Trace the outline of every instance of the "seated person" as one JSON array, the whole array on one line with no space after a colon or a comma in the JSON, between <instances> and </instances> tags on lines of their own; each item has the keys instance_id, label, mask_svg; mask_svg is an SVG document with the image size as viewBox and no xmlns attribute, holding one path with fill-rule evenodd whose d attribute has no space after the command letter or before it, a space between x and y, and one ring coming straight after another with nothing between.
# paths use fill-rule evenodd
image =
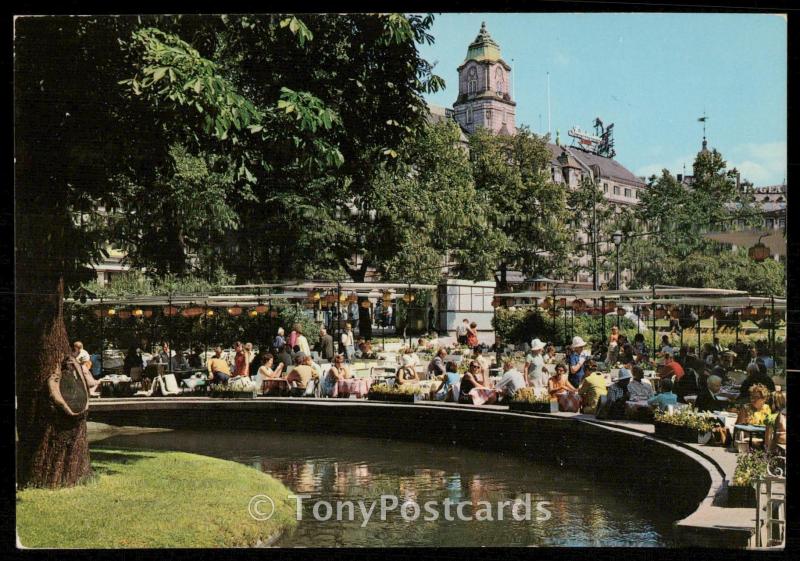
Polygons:
<instances>
[{"instance_id":1,"label":"seated person","mask_svg":"<svg viewBox=\"0 0 800 561\"><path fill-rule=\"evenodd\" d=\"M215 383L227 384L227 383L231 376L230 368L227 362L222 357L222 349L218 345L215 349L215 356L209 359L207 364L209 375L209 379Z\"/></svg>"},{"instance_id":2,"label":"seated person","mask_svg":"<svg viewBox=\"0 0 800 561\"><path fill-rule=\"evenodd\" d=\"M339 382L352 377L351 373L347 364L345 364L345 358L343 354L338 354L334 356L334 361L328 371L322 379L321 384L321 394L325 397L333 397L334 393Z\"/></svg>"},{"instance_id":3,"label":"seated person","mask_svg":"<svg viewBox=\"0 0 800 561\"><path fill-rule=\"evenodd\" d=\"M784 392L774 392L772 395L772 403L771 410L777 412L773 422L767 425L767 430L765 436L765 450L772 452L786 452L786 398Z\"/></svg>"},{"instance_id":4,"label":"seated person","mask_svg":"<svg viewBox=\"0 0 800 561\"><path fill-rule=\"evenodd\" d=\"M255 381L258 383L268 379L275 379L280 378L284 367L282 363L278 365L277 369L273 369L274 359L273 355L270 353L266 353L261 356L260 362L261 364L257 372Z\"/></svg>"},{"instance_id":5,"label":"seated person","mask_svg":"<svg viewBox=\"0 0 800 561\"><path fill-rule=\"evenodd\" d=\"M650 382L644 379L644 370L639 366L637 365L632 367L632 373L633 379L629 382L628 389L631 401L648 401L654 394L654 390Z\"/></svg>"},{"instance_id":6,"label":"seated person","mask_svg":"<svg viewBox=\"0 0 800 561\"><path fill-rule=\"evenodd\" d=\"M700 381L697 372L692 368L687 368L683 376L677 379L673 386L673 392L677 395L679 403L685 403L685 397L688 395L698 395L700 390Z\"/></svg>"},{"instance_id":7,"label":"seated person","mask_svg":"<svg viewBox=\"0 0 800 561\"><path fill-rule=\"evenodd\" d=\"M749 402L740 408L736 424L751 425L765 425L772 412L770 407L767 402L772 392L764 385L760 384L755 384L750 386L748 390Z\"/></svg>"},{"instance_id":8,"label":"seated person","mask_svg":"<svg viewBox=\"0 0 800 561\"><path fill-rule=\"evenodd\" d=\"M560 363L555 366L555 374L548 379L548 391L551 398L557 398L559 405L559 411L568 412L578 412L580 407L580 398L577 390L568 379L567 372L567 365Z\"/></svg>"},{"instance_id":9,"label":"seated person","mask_svg":"<svg viewBox=\"0 0 800 561\"><path fill-rule=\"evenodd\" d=\"M484 378L481 364L477 361L473 359L469 364L468 371L462 376L458 401L461 403L473 404L472 398L469 394L471 390L476 388L485 389L484 383L485 379Z\"/></svg>"},{"instance_id":10,"label":"seated person","mask_svg":"<svg viewBox=\"0 0 800 561\"><path fill-rule=\"evenodd\" d=\"M737 355L732 351L724 351L719 356L719 363L712 368L712 374L720 377L723 383L727 382L729 377L729 372L733 371L734 367L733 368L734 361Z\"/></svg>"},{"instance_id":11,"label":"seated person","mask_svg":"<svg viewBox=\"0 0 800 561\"><path fill-rule=\"evenodd\" d=\"M582 412L588 414L596 414L598 406L602 396L607 396L607 383L605 378L601 373L597 371L597 366L595 360L587 360L585 372L587 373L578 388L578 393L581 397Z\"/></svg>"},{"instance_id":12,"label":"seated person","mask_svg":"<svg viewBox=\"0 0 800 561\"><path fill-rule=\"evenodd\" d=\"M648 400L648 405L661 411L665 411L669 405L675 405L677 402L677 395L672 392L673 388L673 382L669 379L665 379L661 381L660 392L656 395Z\"/></svg>"},{"instance_id":13,"label":"seated person","mask_svg":"<svg viewBox=\"0 0 800 561\"><path fill-rule=\"evenodd\" d=\"M496 382L494 388L498 393L497 400L503 402L512 399L518 390L527 386L525 378L521 372L517 370L513 361L509 360L503 364L504 373L500 380Z\"/></svg>"},{"instance_id":14,"label":"seated person","mask_svg":"<svg viewBox=\"0 0 800 561\"><path fill-rule=\"evenodd\" d=\"M557 361L556 358L557 353L554 345L551 344L546 347L545 354L545 364L556 364Z\"/></svg>"},{"instance_id":15,"label":"seated person","mask_svg":"<svg viewBox=\"0 0 800 561\"><path fill-rule=\"evenodd\" d=\"M722 380L719 376L713 375L709 375L706 381L706 388L701 389L695 403L695 408L699 411L724 411L728 405L727 401L716 399L722 384Z\"/></svg>"},{"instance_id":16,"label":"seated person","mask_svg":"<svg viewBox=\"0 0 800 561\"><path fill-rule=\"evenodd\" d=\"M628 390L628 386L632 377L630 372L626 369L621 369L617 380L607 389L607 399L605 403L597 412L597 417L601 419L625 419L625 408L626 404L630 399L630 395Z\"/></svg>"},{"instance_id":17,"label":"seated person","mask_svg":"<svg viewBox=\"0 0 800 561\"><path fill-rule=\"evenodd\" d=\"M440 379L446 372L446 366L444 360L447 355L447 351L443 348L438 350L435 356L428 365L426 373L427 373L429 379Z\"/></svg>"},{"instance_id":18,"label":"seated person","mask_svg":"<svg viewBox=\"0 0 800 561\"><path fill-rule=\"evenodd\" d=\"M674 376L676 381L680 379L684 375L685 371L681 365L675 361L671 352L666 352L664 355L664 364L658 368L657 375L662 379L670 379Z\"/></svg>"},{"instance_id":19,"label":"seated person","mask_svg":"<svg viewBox=\"0 0 800 561\"><path fill-rule=\"evenodd\" d=\"M202 368L202 348L198 346L193 349L193 353L188 357L188 364L190 368Z\"/></svg>"},{"instance_id":20,"label":"seated person","mask_svg":"<svg viewBox=\"0 0 800 561\"><path fill-rule=\"evenodd\" d=\"M290 345L288 343L283 345L283 347L278 354L276 358L279 364L283 365L284 371L288 371L294 364L294 358L292 354Z\"/></svg>"},{"instance_id":21,"label":"seated person","mask_svg":"<svg viewBox=\"0 0 800 561\"><path fill-rule=\"evenodd\" d=\"M764 385L770 392L775 390L775 385L773 380L767 375L767 371L762 364L755 362L757 363L752 363L747 366L747 378L741 383L740 390L740 398L747 399L749 390L752 386L759 384Z\"/></svg>"},{"instance_id":22,"label":"seated person","mask_svg":"<svg viewBox=\"0 0 800 561\"><path fill-rule=\"evenodd\" d=\"M132 345L126 354L123 365L123 371L125 375L130 376L130 372L132 368L137 368L144 369L143 359L138 349L135 345Z\"/></svg>"},{"instance_id":23,"label":"seated person","mask_svg":"<svg viewBox=\"0 0 800 561\"><path fill-rule=\"evenodd\" d=\"M371 341L366 341L360 344L359 349L361 353L360 358L367 360L374 360L378 358L378 355L372 350Z\"/></svg>"},{"instance_id":24,"label":"seated person","mask_svg":"<svg viewBox=\"0 0 800 561\"><path fill-rule=\"evenodd\" d=\"M312 365L311 358L303 353L298 353L296 360L297 363L285 378L290 385L290 395L294 397L299 397L305 394L309 384L315 379L316 373Z\"/></svg>"},{"instance_id":25,"label":"seated person","mask_svg":"<svg viewBox=\"0 0 800 561\"><path fill-rule=\"evenodd\" d=\"M171 357L170 362L171 370L176 371L182 371L189 370L189 363L186 356L184 352L179 351L175 355Z\"/></svg>"},{"instance_id":26,"label":"seated person","mask_svg":"<svg viewBox=\"0 0 800 561\"><path fill-rule=\"evenodd\" d=\"M452 391L455 385L459 383L460 377L457 370L457 365L451 361L446 363L445 368L445 373L439 378L441 382L437 388L431 387L430 398L431 400L446 401L455 401L457 397L452 395Z\"/></svg>"},{"instance_id":27,"label":"seated person","mask_svg":"<svg viewBox=\"0 0 800 561\"><path fill-rule=\"evenodd\" d=\"M89 352L85 350L83 345L81 341L75 341L73 344L73 355L80 364L84 360L82 359L89 360L90 358Z\"/></svg>"},{"instance_id":28,"label":"seated person","mask_svg":"<svg viewBox=\"0 0 800 561\"><path fill-rule=\"evenodd\" d=\"M401 361L401 365L396 372L396 385L401 386L405 384L416 384L419 382L419 378L414 367L415 363L411 355L403 355Z\"/></svg>"}]
</instances>

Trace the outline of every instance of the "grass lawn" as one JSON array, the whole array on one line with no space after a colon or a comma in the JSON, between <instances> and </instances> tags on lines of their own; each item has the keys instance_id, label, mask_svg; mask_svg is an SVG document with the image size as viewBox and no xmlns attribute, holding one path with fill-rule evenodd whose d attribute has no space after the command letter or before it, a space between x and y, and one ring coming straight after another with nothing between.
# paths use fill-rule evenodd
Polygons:
<instances>
[{"instance_id":1,"label":"grass lawn","mask_svg":"<svg viewBox=\"0 0 800 561\"><path fill-rule=\"evenodd\" d=\"M295 525L294 502L287 502L288 489L271 477L253 468L234 462L179 452L112 450L91 450L92 464L95 473L85 485L56 490L28 489L17 492L17 528L19 543L25 548L108 548L221 547L253 546ZM251 497L262 494L274 498L276 512L269 521L256 521L247 512ZM269 512L268 503L259 510Z\"/></svg>"}]
</instances>

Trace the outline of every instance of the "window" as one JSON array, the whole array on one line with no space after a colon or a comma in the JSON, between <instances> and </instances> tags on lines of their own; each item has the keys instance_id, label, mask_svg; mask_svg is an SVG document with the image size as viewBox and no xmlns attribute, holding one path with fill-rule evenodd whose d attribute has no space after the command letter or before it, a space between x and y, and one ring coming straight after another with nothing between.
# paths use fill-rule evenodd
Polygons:
<instances>
[{"instance_id":1,"label":"window","mask_svg":"<svg viewBox=\"0 0 800 561\"><path fill-rule=\"evenodd\" d=\"M475 94L477 91L477 71L474 66L469 69L468 74L468 94L471 95Z\"/></svg>"},{"instance_id":2,"label":"window","mask_svg":"<svg viewBox=\"0 0 800 561\"><path fill-rule=\"evenodd\" d=\"M620 187L616 185L613 188L613 194L616 195L620 195Z\"/></svg>"},{"instance_id":3,"label":"window","mask_svg":"<svg viewBox=\"0 0 800 561\"><path fill-rule=\"evenodd\" d=\"M505 124L507 123L507 115L505 111L501 111L502 123Z\"/></svg>"},{"instance_id":4,"label":"window","mask_svg":"<svg viewBox=\"0 0 800 561\"><path fill-rule=\"evenodd\" d=\"M779 220L779 227L781 228L785 228L785 220L786 219L782 218L780 219Z\"/></svg>"},{"instance_id":5,"label":"window","mask_svg":"<svg viewBox=\"0 0 800 561\"><path fill-rule=\"evenodd\" d=\"M473 111L471 107L466 109L466 122L468 123L472 123L473 121Z\"/></svg>"},{"instance_id":6,"label":"window","mask_svg":"<svg viewBox=\"0 0 800 561\"><path fill-rule=\"evenodd\" d=\"M639 191L637 190L633 190L634 198L638 200L639 198Z\"/></svg>"},{"instance_id":7,"label":"window","mask_svg":"<svg viewBox=\"0 0 800 561\"><path fill-rule=\"evenodd\" d=\"M772 218L768 218L766 221L766 225L767 229L772 229L774 226L774 221Z\"/></svg>"},{"instance_id":8,"label":"window","mask_svg":"<svg viewBox=\"0 0 800 561\"><path fill-rule=\"evenodd\" d=\"M492 110L490 109L488 109L484 112L486 112L486 118L487 122L491 122L492 120Z\"/></svg>"},{"instance_id":9,"label":"window","mask_svg":"<svg viewBox=\"0 0 800 561\"><path fill-rule=\"evenodd\" d=\"M625 188L624 191L624 196L627 198L631 198L631 189L627 188Z\"/></svg>"},{"instance_id":10,"label":"window","mask_svg":"<svg viewBox=\"0 0 800 561\"><path fill-rule=\"evenodd\" d=\"M604 183L603 186L604 193L608 193L609 189L608 188L608 183Z\"/></svg>"}]
</instances>

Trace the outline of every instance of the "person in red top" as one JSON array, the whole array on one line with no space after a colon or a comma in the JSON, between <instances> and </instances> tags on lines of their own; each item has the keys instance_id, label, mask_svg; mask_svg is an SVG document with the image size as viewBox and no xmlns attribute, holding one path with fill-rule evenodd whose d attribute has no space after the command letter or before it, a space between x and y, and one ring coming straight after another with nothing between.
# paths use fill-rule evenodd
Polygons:
<instances>
[{"instance_id":1,"label":"person in red top","mask_svg":"<svg viewBox=\"0 0 800 561\"><path fill-rule=\"evenodd\" d=\"M662 379L672 378L672 376L675 376L675 381L679 381L685 372L683 368L678 362L673 359L672 353L666 353L665 358L664 365L659 368L658 372L658 376Z\"/></svg>"},{"instance_id":2,"label":"person in red top","mask_svg":"<svg viewBox=\"0 0 800 561\"><path fill-rule=\"evenodd\" d=\"M234 348L235 350L234 369L233 376L248 376L248 365L246 357L242 343L237 341Z\"/></svg>"}]
</instances>

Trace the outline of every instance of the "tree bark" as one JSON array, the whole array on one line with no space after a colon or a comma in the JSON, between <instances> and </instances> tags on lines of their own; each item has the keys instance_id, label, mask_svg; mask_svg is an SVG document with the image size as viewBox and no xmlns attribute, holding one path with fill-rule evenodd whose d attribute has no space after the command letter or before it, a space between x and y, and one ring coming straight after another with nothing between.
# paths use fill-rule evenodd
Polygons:
<instances>
[{"instance_id":1,"label":"tree bark","mask_svg":"<svg viewBox=\"0 0 800 561\"><path fill-rule=\"evenodd\" d=\"M17 413L18 446L17 479L19 486L54 487L71 486L79 483L91 473L86 427L86 414L74 418L68 416L53 406L47 384L52 373L58 370L70 347L63 317L63 279L38 278L33 280L34 290L16 293Z\"/></svg>"}]
</instances>

